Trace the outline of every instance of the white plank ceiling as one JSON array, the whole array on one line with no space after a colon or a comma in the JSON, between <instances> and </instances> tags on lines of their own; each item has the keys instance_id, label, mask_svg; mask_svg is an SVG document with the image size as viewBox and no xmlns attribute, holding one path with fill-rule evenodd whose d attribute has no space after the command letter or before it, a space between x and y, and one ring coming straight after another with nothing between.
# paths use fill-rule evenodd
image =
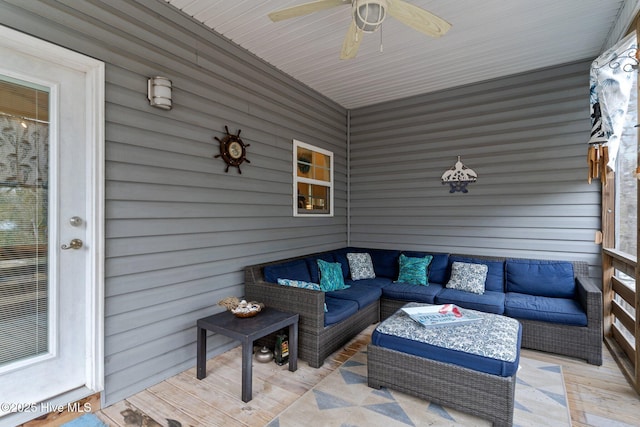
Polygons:
<instances>
[{"instance_id":1,"label":"white plank ceiling","mask_svg":"<svg viewBox=\"0 0 640 427\"><path fill-rule=\"evenodd\" d=\"M339 54L351 17L350 6L346 5L300 17L274 23L266 16L269 12L304 3L311 0L165 0L170 4L286 73L341 105L350 109L555 65L596 57L600 54L624 4L635 0L407 0L412 4L424 8L450 22L454 26L447 34L437 39L426 36L388 16L382 26L383 53L380 53L381 33L365 34L357 58L350 60L339 60Z\"/></svg>"}]
</instances>

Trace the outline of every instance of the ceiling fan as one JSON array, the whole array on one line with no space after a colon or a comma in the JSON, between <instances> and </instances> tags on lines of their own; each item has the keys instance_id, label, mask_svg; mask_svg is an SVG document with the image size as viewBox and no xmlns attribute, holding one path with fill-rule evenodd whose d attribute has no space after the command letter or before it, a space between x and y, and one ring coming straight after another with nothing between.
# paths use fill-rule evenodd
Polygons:
<instances>
[{"instance_id":1,"label":"ceiling fan","mask_svg":"<svg viewBox=\"0 0 640 427\"><path fill-rule=\"evenodd\" d=\"M275 22L305 15L339 6L351 4L352 20L344 40L340 57L342 59L350 59L355 58L364 33L371 33L377 31L388 14L410 27L432 37L439 37L443 35L451 28L451 24L439 17L423 9L401 0L319 0L287 8L273 12L268 15L271 20Z\"/></svg>"}]
</instances>

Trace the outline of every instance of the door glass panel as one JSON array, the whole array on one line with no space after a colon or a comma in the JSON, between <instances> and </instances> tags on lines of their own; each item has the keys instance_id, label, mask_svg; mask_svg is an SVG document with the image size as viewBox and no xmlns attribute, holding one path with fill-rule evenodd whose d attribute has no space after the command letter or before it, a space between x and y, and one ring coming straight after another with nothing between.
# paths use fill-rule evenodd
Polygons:
<instances>
[{"instance_id":1,"label":"door glass panel","mask_svg":"<svg viewBox=\"0 0 640 427\"><path fill-rule=\"evenodd\" d=\"M49 96L48 89L0 75L0 366L6 366L14 362L48 352L48 241L47 237L48 205L48 184Z\"/></svg>"}]
</instances>

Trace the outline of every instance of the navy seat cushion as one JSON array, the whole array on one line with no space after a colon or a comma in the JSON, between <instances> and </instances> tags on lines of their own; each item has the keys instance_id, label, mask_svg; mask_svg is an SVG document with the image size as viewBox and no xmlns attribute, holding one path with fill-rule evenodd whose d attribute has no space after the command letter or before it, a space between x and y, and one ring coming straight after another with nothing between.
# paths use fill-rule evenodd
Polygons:
<instances>
[{"instance_id":1,"label":"navy seat cushion","mask_svg":"<svg viewBox=\"0 0 640 427\"><path fill-rule=\"evenodd\" d=\"M529 260L509 259L506 262L506 292L513 292L539 296L563 298L575 298L576 287L573 266L570 262L561 261Z\"/></svg>"},{"instance_id":2,"label":"navy seat cushion","mask_svg":"<svg viewBox=\"0 0 640 427\"><path fill-rule=\"evenodd\" d=\"M364 279L360 279L356 281L349 279L345 279L345 284L353 286L354 284L358 284L378 288L383 288L392 283L393 283L393 279L382 277L375 277L377 278Z\"/></svg>"},{"instance_id":3,"label":"navy seat cushion","mask_svg":"<svg viewBox=\"0 0 640 427\"><path fill-rule=\"evenodd\" d=\"M333 298L325 296L325 303L327 310L324 314L324 326L328 326L337 323L350 317L358 311L358 303L352 300Z\"/></svg>"},{"instance_id":4,"label":"navy seat cushion","mask_svg":"<svg viewBox=\"0 0 640 427\"><path fill-rule=\"evenodd\" d=\"M525 294L510 292L506 294L505 307L505 315L518 319L535 320L554 323L577 326L587 326L587 315L577 300L565 298L559 298L536 296Z\"/></svg>"},{"instance_id":5,"label":"navy seat cushion","mask_svg":"<svg viewBox=\"0 0 640 427\"><path fill-rule=\"evenodd\" d=\"M392 283L382 288L382 297L390 299L405 301L414 301L416 302L433 304L436 295L443 289L442 285L431 283L427 286L402 283Z\"/></svg>"},{"instance_id":6,"label":"navy seat cushion","mask_svg":"<svg viewBox=\"0 0 640 427\"><path fill-rule=\"evenodd\" d=\"M378 287L360 283L363 280L349 282L350 288L327 292L325 297L328 297L353 301L357 303L359 309L366 307L370 304L378 301L381 295L381 287Z\"/></svg>"},{"instance_id":7,"label":"navy seat cushion","mask_svg":"<svg viewBox=\"0 0 640 427\"><path fill-rule=\"evenodd\" d=\"M273 283L277 283L278 278L312 282L307 264L304 259L299 259L278 264L265 266L263 270L265 281Z\"/></svg>"},{"instance_id":8,"label":"navy seat cushion","mask_svg":"<svg viewBox=\"0 0 640 427\"><path fill-rule=\"evenodd\" d=\"M434 283L443 285L447 283L449 276L449 267L448 262L449 254L443 253L435 253L412 251L402 251L403 254L408 257L413 257L422 258L427 255L431 255L433 257L428 268L428 278L429 284Z\"/></svg>"},{"instance_id":9,"label":"navy seat cushion","mask_svg":"<svg viewBox=\"0 0 640 427\"><path fill-rule=\"evenodd\" d=\"M437 346L393 335L381 333L375 328L371 338L371 343L378 346L421 357L432 360L453 364L489 374L507 377L514 375L517 371L519 364L519 351L515 361L509 362L501 360ZM520 350L522 337L522 326L518 328L517 347Z\"/></svg>"},{"instance_id":10,"label":"navy seat cushion","mask_svg":"<svg viewBox=\"0 0 640 427\"><path fill-rule=\"evenodd\" d=\"M505 283L504 275L505 265L504 261L485 260L483 259L468 257L463 257L453 255L449 257L449 267L454 262L461 262L487 265L488 269L485 285L485 291L505 292L504 281Z\"/></svg>"},{"instance_id":11,"label":"navy seat cushion","mask_svg":"<svg viewBox=\"0 0 640 427\"><path fill-rule=\"evenodd\" d=\"M461 307L480 311L488 313L503 314L505 310L505 292L486 291L482 295L461 290L445 288L435 296L435 304L455 304Z\"/></svg>"},{"instance_id":12,"label":"navy seat cushion","mask_svg":"<svg viewBox=\"0 0 640 427\"><path fill-rule=\"evenodd\" d=\"M316 283L320 283L320 277L318 264L316 260L320 259L327 262L332 263L336 262L334 258L333 253L329 252L315 256L311 256L304 259L307 265L311 279L311 282Z\"/></svg>"}]
</instances>

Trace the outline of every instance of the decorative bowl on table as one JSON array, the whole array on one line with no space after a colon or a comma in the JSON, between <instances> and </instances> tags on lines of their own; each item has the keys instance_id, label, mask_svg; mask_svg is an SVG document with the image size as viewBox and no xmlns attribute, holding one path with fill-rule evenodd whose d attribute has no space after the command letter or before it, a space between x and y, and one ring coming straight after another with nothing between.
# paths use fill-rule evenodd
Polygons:
<instances>
[{"instance_id":1,"label":"decorative bowl on table","mask_svg":"<svg viewBox=\"0 0 640 427\"><path fill-rule=\"evenodd\" d=\"M264 304L254 301L248 302L245 300L241 300L236 297L228 297L218 302L218 305L224 306L229 311L237 317L242 318L246 318L253 317L256 315L264 308Z\"/></svg>"}]
</instances>

